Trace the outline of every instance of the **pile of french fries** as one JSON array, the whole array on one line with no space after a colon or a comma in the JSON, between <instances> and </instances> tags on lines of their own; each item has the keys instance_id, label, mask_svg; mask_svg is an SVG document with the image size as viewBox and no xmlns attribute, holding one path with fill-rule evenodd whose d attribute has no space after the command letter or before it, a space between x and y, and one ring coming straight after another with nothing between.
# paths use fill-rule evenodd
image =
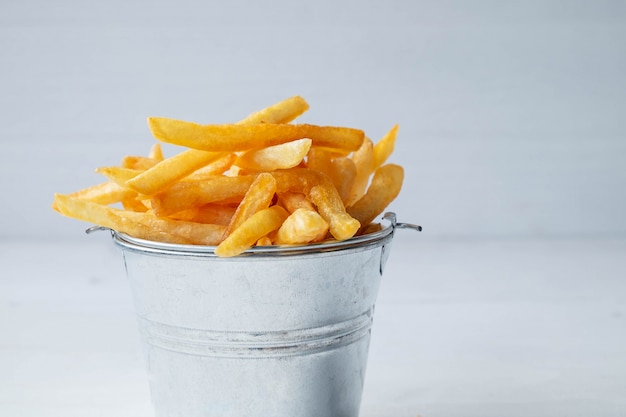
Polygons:
<instances>
[{"instance_id":1,"label":"pile of french fries","mask_svg":"<svg viewBox=\"0 0 626 417\"><path fill-rule=\"evenodd\" d=\"M237 123L204 125L161 117L148 118L149 127L156 140L183 147L182 151L168 158L164 157L160 142L153 144L148 156L125 156L119 166L101 167L95 170L107 178L105 182L68 194L55 194L52 208L63 215L88 222L139 238L169 243L216 246L215 253L223 257L235 256L256 245L300 245L332 239L341 241L379 229L380 225L373 222L399 194L404 176L402 166L386 163L394 148L398 129L397 124L375 144L359 129L291 123L310 107L302 97L294 96L251 114Z\"/></svg>"}]
</instances>

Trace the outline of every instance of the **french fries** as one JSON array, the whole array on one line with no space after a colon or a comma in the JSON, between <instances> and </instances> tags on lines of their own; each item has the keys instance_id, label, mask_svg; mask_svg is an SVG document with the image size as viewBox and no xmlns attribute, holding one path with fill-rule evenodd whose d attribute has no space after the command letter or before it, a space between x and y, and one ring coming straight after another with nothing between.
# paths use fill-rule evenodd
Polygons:
<instances>
[{"instance_id":1,"label":"french fries","mask_svg":"<svg viewBox=\"0 0 626 417\"><path fill-rule=\"evenodd\" d=\"M214 253L221 257L237 256L253 246L284 245L300 245L327 240L345 240L357 235L380 230L380 225L373 222L399 194L404 176L402 166L386 163L394 149L398 128L396 124L375 144L362 130L345 127L291 123L310 108L302 97L294 96L252 113L235 124L201 124L161 117L148 117L148 126L156 140L146 156L128 155L123 157L119 166L107 166L96 169L107 181L69 194L55 194L52 208L62 215L102 226L137 238L179 244L215 246ZM161 142L184 147L182 151L170 157L164 156Z\"/></svg>"}]
</instances>

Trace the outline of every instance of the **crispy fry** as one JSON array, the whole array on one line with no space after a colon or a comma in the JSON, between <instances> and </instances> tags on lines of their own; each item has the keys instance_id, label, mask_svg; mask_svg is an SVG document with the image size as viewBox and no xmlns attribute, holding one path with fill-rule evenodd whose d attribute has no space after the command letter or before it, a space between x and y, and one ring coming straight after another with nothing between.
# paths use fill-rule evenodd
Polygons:
<instances>
[{"instance_id":1,"label":"crispy fry","mask_svg":"<svg viewBox=\"0 0 626 417\"><path fill-rule=\"evenodd\" d=\"M353 154L352 159L356 167L356 177L355 177L349 194L346 200L345 205L349 207L361 198L367 189L372 171L373 155L373 143L369 138L365 138L360 148Z\"/></svg>"},{"instance_id":2,"label":"crispy fry","mask_svg":"<svg viewBox=\"0 0 626 417\"><path fill-rule=\"evenodd\" d=\"M239 122L241 124L277 123L288 123L295 119L309 109L308 103L301 96L293 96L251 114Z\"/></svg>"},{"instance_id":3,"label":"crispy fry","mask_svg":"<svg viewBox=\"0 0 626 417\"><path fill-rule=\"evenodd\" d=\"M309 193L309 197L317 209L319 213L328 223L330 228L330 232L334 238L340 241L354 236L361 226L359 222L347 213L338 193L330 181L325 181L313 187L312 187Z\"/></svg>"},{"instance_id":4,"label":"crispy fry","mask_svg":"<svg viewBox=\"0 0 626 417\"><path fill-rule=\"evenodd\" d=\"M144 195L152 195L164 189L200 168L224 156L224 153L218 152L207 152L190 149L162 161L156 165L126 182L127 186Z\"/></svg>"},{"instance_id":5,"label":"crispy fry","mask_svg":"<svg viewBox=\"0 0 626 417\"><path fill-rule=\"evenodd\" d=\"M236 210L236 207L222 204L208 204L200 207L194 207L172 214L170 217L174 219L201 223L216 224L226 226L230 223L233 216Z\"/></svg>"},{"instance_id":6,"label":"crispy fry","mask_svg":"<svg viewBox=\"0 0 626 417\"><path fill-rule=\"evenodd\" d=\"M393 153L395 146L396 139L399 126L396 124L386 133L381 140L374 145L373 152L372 171L374 171L384 164L387 160L389 156Z\"/></svg>"},{"instance_id":7,"label":"crispy fry","mask_svg":"<svg viewBox=\"0 0 626 417\"><path fill-rule=\"evenodd\" d=\"M335 186L344 204L348 199L353 188L357 175L357 168L353 160L347 157L338 157L331 160L331 169L329 177Z\"/></svg>"},{"instance_id":8,"label":"crispy fry","mask_svg":"<svg viewBox=\"0 0 626 417\"><path fill-rule=\"evenodd\" d=\"M200 180L209 178L214 176L219 175L224 173L231 168L237 157L236 153L228 153L222 157L195 171L188 176L183 179L188 180Z\"/></svg>"},{"instance_id":9,"label":"crispy fry","mask_svg":"<svg viewBox=\"0 0 626 417\"><path fill-rule=\"evenodd\" d=\"M298 166L308 152L311 146L311 139L304 138L286 143L248 151L240 155L235 162L236 165L244 169L259 171L273 171L279 169L286 169Z\"/></svg>"},{"instance_id":10,"label":"crispy fry","mask_svg":"<svg viewBox=\"0 0 626 417\"><path fill-rule=\"evenodd\" d=\"M226 237L239 227L243 222L260 210L265 209L269 207L276 191L276 180L270 173L262 173L257 176L248 189L232 218L223 237Z\"/></svg>"},{"instance_id":11,"label":"crispy fry","mask_svg":"<svg viewBox=\"0 0 626 417\"><path fill-rule=\"evenodd\" d=\"M154 143L150 150L149 157L149 158L154 159L154 160L159 162L164 160L164 157L161 145L160 143Z\"/></svg>"},{"instance_id":12,"label":"crispy fry","mask_svg":"<svg viewBox=\"0 0 626 417\"><path fill-rule=\"evenodd\" d=\"M396 197L399 193L401 188L404 176L404 172L401 166L393 164L388 164L380 167L375 173L371 183L365 195L352 206L348 208L348 213L355 218L365 226L374 220Z\"/></svg>"},{"instance_id":13,"label":"crispy fry","mask_svg":"<svg viewBox=\"0 0 626 417\"><path fill-rule=\"evenodd\" d=\"M158 218L151 214L116 209L108 206L94 203L60 194L55 194L55 209L61 214L105 227L140 238L175 243L210 245L218 244L224 231L224 226L195 223Z\"/></svg>"},{"instance_id":14,"label":"crispy fry","mask_svg":"<svg viewBox=\"0 0 626 417\"><path fill-rule=\"evenodd\" d=\"M243 197L254 180L255 176L238 176L234 177L224 176L217 176L199 181L182 181L175 184L166 190L153 196L151 202L156 215L161 216L166 216L186 209L192 207L202 206L206 204L220 202L225 203L228 199L236 198L238 202Z\"/></svg>"},{"instance_id":15,"label":"crispy fry","mask_svg":"<svg viewBox=\"0 0 626 417\"><path fill-rule=\"evenodd\" d=\"M375 145L361 130L345 127L290 123L310 108L301 96L293 96L250 114L235 124L201 124L161 117L148 118L149 127L157 141L146 156L125 156L119 166L100 167L95 171L107 177L108 181L67 195L55 194L53 208L62 214L113 229L139 238L172 243L216 246L217 256L237 256L252 246L307 244L327 239L344 240L363 233L372 233L383 226L371 223L399 193L404 175L401 167L386 162L394 149L398 128L396 124ZM168 159L163 156L162 142L188 148ZM113 208L112 204L120 204L123 209Z\"/></svg>"},{"instance_id":16,"label":"crispy fry","mask_svg":"<svg viewBox=\"0 0 626 417\"><path fill-rule=\"evenodd\" d=\"M134 169L139 170L145 170L151 168L156 165L159 161L155 159L149 157L141 156L125 156L122 160L120 166L124 168Z\"/></svg>"},{"instance_id":17,"label":"crispy fry","mask_svg":"<svg viewBox=\"0 0 626 417\"><path fill-rule=\"evenodd\" d=\"M120 202L128 198L133 198L137 196L136 192L109 181L85 188L69 194L70 197L77 198L96 203L106 205Z\"/></svg>"},{"instance_id":18,"label":"crispy fry","mask_svg":"<svg viewBox=\"0 0 626 417\"><path fill-rule=\"evenodd\" d=\"M314 207L304 194L295 192L286 192L278 194L278 204L284 207L288 212L292 213L301 208L312 210L314 210Z\"/></svg>"},{"instance_id":19,"label":"crispy fry","mask_svg":"<svg viewBox=\"0 0 626 417\"><path fill-rule=\"evenodd\" d=\"M100 167L96 169L96 172L103 175L109 179L110 181L114 182L122 187L127 188L126 182L131 179L145 171L141 170L114 166L108 167Z\"/></svg>"},{"instance_id":20,"label":"crispy fry","mask_svg":"<svg viewBox=\"0 0 626 417\"><path fill-rule=\"evenodd\" d=\"M148 121L149 127L156 138L164 142L201 150L215 152L236 152L276 145L299 139L310 138L315 145L350 150L358 150L363 141L364 135L362 130L344 127L322 126L303 124L278 124L266 123L253 125L241 124L204 125L189 122L160 117L150 117Z\"/></svg>"},{"instance_id":21,"label":"crispy fry","mask_svg":"<svg viewBox=\"0 0 626 417\"><path fill-rule=\"evenodd\" d=\"M260 239L281 226L283 222L288 216L286 210L280 206L275 205L259 211L245 221L217 246L215 252L218 256L225 257L230 257L238 255L255 244Z\"/></svg>"},{"instance_id":22,"label":"crispy fry","mask_svg":"<svg viewBox=\"0 0 626 417\"><path fill-rule=\"evenodd\" d=\"M298 208L287 217L280 228L278 229L274 243L279 244L301 244L320 241L325 238L329 229L329 225L315 210L304 208Z\"/></svg>"}]
</instances>

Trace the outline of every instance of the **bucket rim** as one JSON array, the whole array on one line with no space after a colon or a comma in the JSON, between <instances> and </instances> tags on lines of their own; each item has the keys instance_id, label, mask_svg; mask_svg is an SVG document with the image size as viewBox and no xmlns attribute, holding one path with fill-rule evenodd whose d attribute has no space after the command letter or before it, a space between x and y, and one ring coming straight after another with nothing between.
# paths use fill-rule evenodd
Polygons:
<instances>
[{"instance_id":1,"label":"bucket rim","mask_svg":"<svg viewBox=\"0 0 626 417\"><path fill-rule=\"evenodd\" d=\"M248 249L239 255L225 259L248 257L271 257L335 252L353 249L361 249L365 247L382 245L392 238L396 227L401 226L396 221L395 213L387 212L381 219L389 221L389 225L383 225L381 230L353 237L342 241L330 240L322 242L297 245L256 246ZM164 254L198 256L219 258L215 253L216 246L167 243L137 238L114 230L110 230L114 242L122 247L137 251Z\"/></svg>"}]
</instances>

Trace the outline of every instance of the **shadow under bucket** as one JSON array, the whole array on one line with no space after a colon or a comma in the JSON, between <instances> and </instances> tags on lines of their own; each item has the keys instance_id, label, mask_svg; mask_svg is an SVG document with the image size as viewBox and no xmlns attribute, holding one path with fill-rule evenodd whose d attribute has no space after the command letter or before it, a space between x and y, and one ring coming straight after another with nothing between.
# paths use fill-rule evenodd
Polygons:
<instances>
[{"instance_id":1,"label":"shadow under bucket","mask_svg":"<svg viewBox=\"0 0 626 417\"><path fill-rule=\"evenodd\" d=\"M169 417L354 417L358 416L366 367L373 313L381 278L396 227L406 227L421 230L418 226L396 222L394 213L384 215L390 223L380 231L341 242L331 242L302 246L252 248L238 257L220 258L213 253L214 247L168 244L137 239L112 231L113 239L121 247L134 299L156 417Z\"/></svg>"}]
</instances>

